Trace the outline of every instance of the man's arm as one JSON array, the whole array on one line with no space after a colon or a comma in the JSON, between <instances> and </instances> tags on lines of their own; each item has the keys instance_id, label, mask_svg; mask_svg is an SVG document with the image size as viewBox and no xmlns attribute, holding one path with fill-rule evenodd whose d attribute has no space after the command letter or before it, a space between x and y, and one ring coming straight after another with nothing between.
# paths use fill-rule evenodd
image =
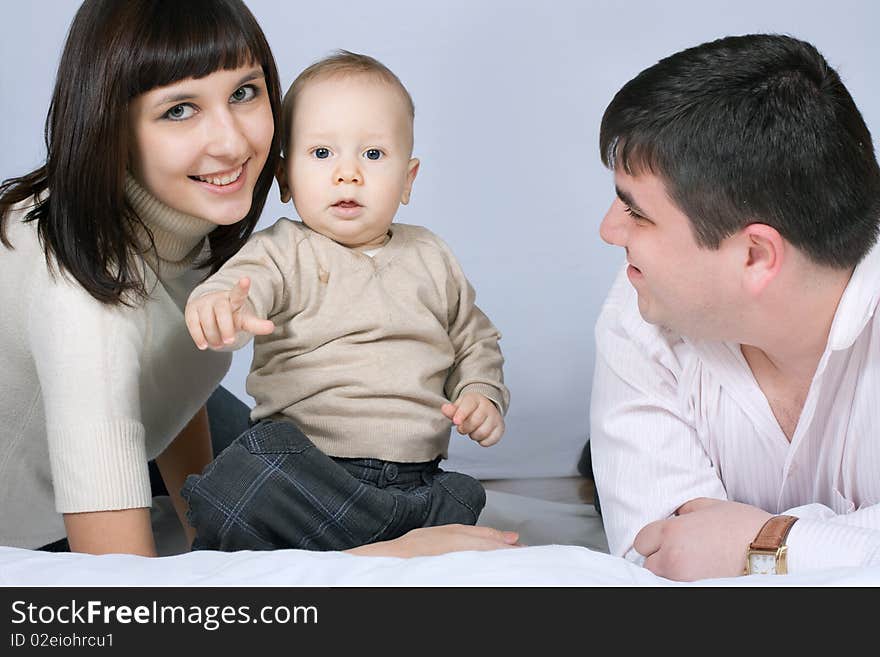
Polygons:
<instances>
[{"instance_id":1,"label":"man's arm","mask_svg":"<svg viewBox=\"0 0 880 657\"><path fill-rule=\"evenodd\" d=\"M880 565L880 503L856 509L842 501L839 513L821 504L811 504L787 510L782 513L800 517L787 537L789 572L821 568Z\"/></svg>"},{"instance_id":2,"label":"man's arm","mask_svg":"<svg viewBox=\"0 0 880 657\"><path fill-rule=\"evenodd\" d=\"M699 439L680 396L679 384L683 373L683 366L670 341L657 329L643 322L635 305L635 293L622 272L610 292L596 326L596 359L591 397L590 420L590 439L594 477L602 505L603 521L611 553L641 564L644 555L634 549L635 538L641 529L653 522L673 517L677 509L687 501L702 497L724 500L727 496L720 477Z\"/></svg>"}]
</instances>

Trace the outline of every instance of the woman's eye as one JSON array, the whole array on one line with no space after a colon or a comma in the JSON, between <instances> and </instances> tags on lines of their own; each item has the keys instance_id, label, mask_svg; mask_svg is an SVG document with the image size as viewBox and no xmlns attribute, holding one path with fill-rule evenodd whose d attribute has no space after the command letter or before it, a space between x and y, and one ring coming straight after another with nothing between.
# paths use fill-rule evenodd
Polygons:
<instances>
[{"instance_id":1,"label":"woman's eye","mask_svg":"<svg viewBox=\"0 0 880 657\"><path fill-rule=\"evenodd\" d=\"M379 160L383 155L382 151L378 149L369 149L364 152L364 157L370 160Z\"/></svg>"},{"instance_id":2,"label":"woman's eye","mask_svg":"<svg viewBox=\"0 0 880 657\"><path fill-rule=\"evenodd\" d=\"M194 115L195 111L191 105L185 104L179 104L169 109L164 115L165 118L176 121L184 120L189 118Z\"/></svg>"},{"instance_id":3,"label":"woman's eye","mask_svg":"<svg viewBox=\"0 0 880 657\"><path fill-rule=\"evenodd\" d=\"M252 85L244 85L234 91L230 98L235 102L246 102L254 98L257 94L256 88Z\"/></svg>"},{"instance_id":4,"label":"woman's eye","mask_svg":"<svg viewBox=\"0 0 880 657\"><path fill-rule=\"evenodd\" d=\"M315 158L320 159L325 159L329 157L330 153L329 149L323 147L319 147L313 151Z\"/></svg>"}]
</instances>

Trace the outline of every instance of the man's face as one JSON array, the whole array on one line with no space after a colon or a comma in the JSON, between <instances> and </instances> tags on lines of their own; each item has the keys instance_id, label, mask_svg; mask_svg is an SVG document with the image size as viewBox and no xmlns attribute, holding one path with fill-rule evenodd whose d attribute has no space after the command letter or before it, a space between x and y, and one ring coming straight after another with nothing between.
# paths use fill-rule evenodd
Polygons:
<instances>
[{"instance_id":1,"label":"man's face","mask_svg":"<svg viewBox=\"0 0 880 657\"><path fill-rule=\"evenodd\" d=\"M615 177L617 196L600 225L600 234L603 240L626 250L628 264L627 275L637 293L640 313L647 322L664 327L691 338L722 340L732 338L735 333L737 310L739 304L736 253L723 242L717 251L697 245L688 217L670 200L662 179L650 173L631 175L617 169Z\"/></svg>"},{"instance_id":2,"label":"man's face","mask_svg":"<svg viewBox=\"0 0 880 657\"><path fill-rule=\"evenodd\" d=\"M287 178L298 214L310 228L350 248L365 248L382 244L400 204L408 202L419 161L410 157L412 145L412 120L400 93L388 83L363 75L322 79L308 83L297 98L293 118L290 153L286 157Z\"/></svg>"}]
</instances>

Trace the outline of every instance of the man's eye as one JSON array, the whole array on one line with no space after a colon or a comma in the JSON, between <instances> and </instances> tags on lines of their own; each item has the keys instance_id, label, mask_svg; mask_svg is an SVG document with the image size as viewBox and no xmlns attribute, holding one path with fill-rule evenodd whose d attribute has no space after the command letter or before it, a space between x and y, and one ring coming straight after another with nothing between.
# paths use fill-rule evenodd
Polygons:
<instances>
[{"instance_id":1,"label":"man's eye","mask_svg":"<svg viewBox=\"0 0 880 657\"><path fill-rule=\"evenodd\" d=\"M381 150L377 149L369 149L364 152L364 157L370 160L377 160L381 159L384 154Z\"/></svg>"},{"instance_id":2,"label":"man's eye","mask_svg":"<svg viewBox=\"0 0 880 657\"><path fill-rule=\"evenodd\" d=\"M329 157L330 153L329 149L322 147L313 150L314 156L318 159L325 159Z\"/></svg>"},{"instance_id":3,"label":"man's eye","mask_svg":"<svg viewBox=\"0 0 880 657\"><path fill-rule=\"evenodd\" d=\"M634 219L638 221L647 219L644 216L638 213L629 207L625 208L626 213L630 215Z\"/></svg>"},{"instance_id":4,"label":"man's eye","mask_svg":"<svg viewBox=\"0 0 880 657\"><path fill-rule=\"evenodd\" d=\"M238 103L245 102L254 98L257 94L256 88L252 85L244 85L234 91L230 98L233 101Z\"/></svg>"},{"instance_id":5,"label":"man's eye","mask_svg":"<svg viewBox=\"0 0 880 657\"><path fill-rule=\"evenodd\" d=\"M163 116L165 118L176 121L184 120L189 118L194 115L195 111L191 105L187 104L179 104L169 109Z\"/></svg>"}]
</instances>

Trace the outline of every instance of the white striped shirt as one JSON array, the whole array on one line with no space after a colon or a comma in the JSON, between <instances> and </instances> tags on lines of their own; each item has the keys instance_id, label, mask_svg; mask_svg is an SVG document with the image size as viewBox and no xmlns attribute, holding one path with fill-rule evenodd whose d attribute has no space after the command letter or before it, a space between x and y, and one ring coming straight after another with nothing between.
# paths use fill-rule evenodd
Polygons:
<instances>
[{"instance_id":1,"label":"white striped shirt","mask_svg":"<svg viewBox=\"0 0 880 657\"><path fill-rule=\"evenodd\" d=\"M638 313L637 294L622 271L611 289L596 326L596 360L591 403L591 442L594 471L610 552L638 562L644 559L631 547L638 531L652 521L669 517L684 502L701 496L750 504L775 514L786 513L799 517L787 539L789 572L818 568L880 564L880 319L876 312L880 298L880 246L876 246L856 268L838 305L825 351L820 360L790 444L736 343L692 341L645 322Z\"/></svg>"}]
</instances>

